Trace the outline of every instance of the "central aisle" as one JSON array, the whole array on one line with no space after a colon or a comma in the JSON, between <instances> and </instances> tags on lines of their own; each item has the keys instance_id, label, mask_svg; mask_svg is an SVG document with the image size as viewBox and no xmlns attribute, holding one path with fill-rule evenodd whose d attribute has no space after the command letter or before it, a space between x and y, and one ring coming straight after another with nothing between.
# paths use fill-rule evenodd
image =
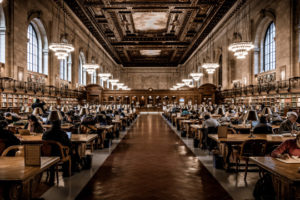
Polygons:
<instances>
[{"instance_id":1,"label":"central aisle","mask_svg":"<svg viewBox=\"0 0 300 200\"><path fill-rule=\"evenodd\" d=\"M117 200L169 200L220 199L224 200L232 198L229 195L210 174L192 153L181 141L178 137L169 127L160 115L141 115L123 140L100 168L93 178L79 195L77 199L94 199Z\"/></svg>"}]
</instances>

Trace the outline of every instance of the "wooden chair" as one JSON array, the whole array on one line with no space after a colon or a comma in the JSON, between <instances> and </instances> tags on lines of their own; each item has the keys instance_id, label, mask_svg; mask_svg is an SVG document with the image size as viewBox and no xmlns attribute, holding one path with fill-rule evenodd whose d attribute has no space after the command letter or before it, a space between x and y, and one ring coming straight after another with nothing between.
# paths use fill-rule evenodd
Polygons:
<instances>
[{"instance_id":1,"label":"wooden chair","mask_svg":"<svg viewBox=\"0 0 300 200\"><path fill-rule=\"evenodd\" d=\"M14 145L12 146L11 146L5 149L2 154L1 156L3 157L7 156L7 155L10 151L14 151L16 152L15 155L16 157L20 157L24 156L24 146L22 145Z\"/></svg>"},{"instance_id":2,"label":"wooden chair","mask_svg":"<svg viewBox=\"0 0 300 200\"><path fill-rule=\"evenodd\" d=\"M50 156L48 157L55 156L59 156L60 158L60 160L57 166L60 165L65 164L63 163L68 162L69 163L68 174L70 177L72 173L71 170L71 157L69 154L70 150L69 147L61 145L59 142L55 141L47 140L49 141L42 141L41 152L42 152L42 156ZM58 168L56 168L57 183L59 183L58 170ZM47 178L48 180L48 175Z\"/></svg>"},{"instance_id":3,"label":"wooden chair","mask_svg":"<svg viewBox=\"0 0 300 200\"><path fill-rule=\"evenodd\" d=\"M245 168L245 174L244 179L246 179L247 175L249 161L249 157L258 156L265 156L266 153L267 141L262 139L252 139L244 141L241 147L241 150L239 154L236 159L236 171L238 172L241 158L242 159L245 160L246 163Z\"/></svg>"},{"instance_id":4,"label":"wooden chair","mask_svg":"<svg viewBox=\"0 0 300 200\"><path fill-rule=\"evenodd\" d=\"M6 148L6 141L2 139L0 139L0 154L4 153L3 152Z\"/></svg>"}]
</instances>

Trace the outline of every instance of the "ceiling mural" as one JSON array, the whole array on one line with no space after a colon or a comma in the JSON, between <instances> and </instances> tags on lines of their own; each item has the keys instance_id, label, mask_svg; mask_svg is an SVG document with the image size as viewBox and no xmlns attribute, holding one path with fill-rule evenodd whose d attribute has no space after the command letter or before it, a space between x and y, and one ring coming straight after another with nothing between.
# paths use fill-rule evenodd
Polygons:
<instances>
[{"instance_id":1,"label":"ceiling mural","mask_svg":"<svg viewBox=\"0 0 300 200\"><path fill-rule=\"evenodd\" d=\"M68 5L115 60L117 63L121 64L125 67L143 66L170 67L175 67L185 62L192 53L206 36L228 11L237 0L64 0Z\"/></svg>"}]
</instances>

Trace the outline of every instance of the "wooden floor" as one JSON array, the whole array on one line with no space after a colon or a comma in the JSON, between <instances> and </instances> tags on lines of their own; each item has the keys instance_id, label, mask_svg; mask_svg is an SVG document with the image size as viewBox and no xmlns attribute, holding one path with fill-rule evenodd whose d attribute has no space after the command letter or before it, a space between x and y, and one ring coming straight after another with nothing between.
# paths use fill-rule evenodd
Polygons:
<instances>
[{"instance_id":1,"label":"wooden floor","mask_svg":"<svg viewBox=\"0 0 300 200\"><path fill-rule=\"evenodd\" d=\"M223 199L221 200L232 199L229 195L202 165L194 155L181 141L168 126L160 115L141 115L124 140L119 145L103 164L99 170L76 199L97 199L114 200L118 199L127 200L168 200Z\"/></svg>"}]
</instances>

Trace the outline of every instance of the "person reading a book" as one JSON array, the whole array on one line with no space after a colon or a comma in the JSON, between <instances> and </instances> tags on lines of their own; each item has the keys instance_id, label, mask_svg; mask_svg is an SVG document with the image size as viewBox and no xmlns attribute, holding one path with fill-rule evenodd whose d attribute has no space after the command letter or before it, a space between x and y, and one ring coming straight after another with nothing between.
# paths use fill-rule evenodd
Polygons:
<instances>
[{"instance_id":1,"label":"person reading a book","mask_svg":"<svg viewBox=\"0 0 300 200\"><path fill-rule=\"evenodd\" d=\"M295 112L288 112L287 115L287 120L283 121L280 126L279 130L279 134L281 134L287 132L294 134L298 131L300 130L298 126L297 127L297 123L296 121L298 117L297 113Z\"/></svg>"},{"instance_id":2,"label":"person reading a book","mask_svg":"<svg viewBox=\"0 0 300 200\"><path fill-rule=\"evenodd\" d=\"M288 159L292 156L300 157L300 133L298 133L296 137L296 139L287 140L284 142L274 150L273 151L271 154L272 157L275 158Z\"/></svg>"}]
</instances>

